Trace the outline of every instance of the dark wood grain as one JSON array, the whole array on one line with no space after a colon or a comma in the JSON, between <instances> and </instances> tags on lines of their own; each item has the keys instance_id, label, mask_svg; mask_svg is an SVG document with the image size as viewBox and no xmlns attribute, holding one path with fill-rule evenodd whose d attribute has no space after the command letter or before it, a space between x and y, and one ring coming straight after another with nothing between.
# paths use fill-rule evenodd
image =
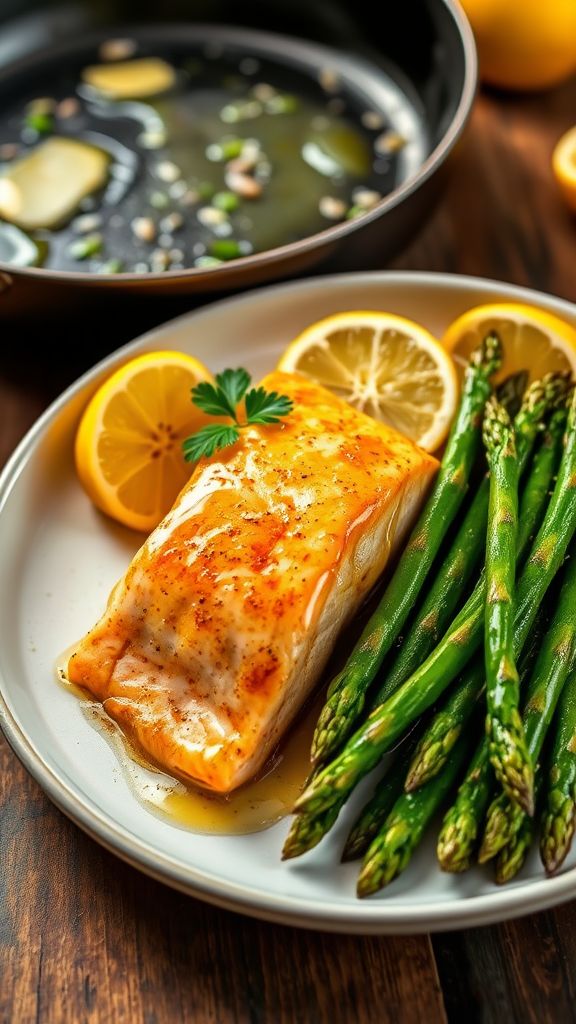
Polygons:
<instances>
[{"instance_id":1,"label":"dark wood grain","mask_svg":"<svg viewBox=\"0 0 576 1024\"><path fill-rule=\"evenodd\" d=\"M572 903L557 910L506 923L496 927L434 937L433 945L439 966L447 1013L451 1021L459 1021L466 1017L467 1024L500 1024L506 1011L506 1020L523 1021L528 1024L568 1024L576 1020L576 904Z\"/></svg>"},{"instance_id":2,"label":"dark wood grain","mask_svg":"<svg viewBox=\"0 0 576 1024\"><path fill-rule=\"evenodd\" d=\"M329 1024L374 1020L374 1006L383 1024L411 1024L421 1019L424 1007L429 1024L441 1024L446 1020L430 940L424 936L385 939L318 935L253 921L194 901L144 877L93 843L54 809L3 743L0 752L0 814L3 871L0 876L0 1021L48 1021L52 1024L103 1021L151 1024L176 1021L206 1024L255 1024L259 1022Z\"/></svg>"},{"instance_id":3,"label":"dark wood grain","mask_svg":"<svg viewBox=\"0 0 576 1024\"><path fill-rule=\"evenodd\" d=\"M92 842L55 810L16 760L4 741L0 741L0 1022L63 1024L90 1022L229 1024L365 1024L376 1021L410 1024L452 1022L562 1024L576 1020L576 904L505 925L443 936L380 939L321 935L256 922L188 899L138 874ZM441 204L412 246L394 262L397 267L470 273L531 285L576 301L576 224L558 197L550 171L550 153L556 139L576 118L575 83L547 96L531 98L484 95L479 99L468 138L458 154L451 183ZM54 355L39 368L18 355L4 337L0 358L0 462L4 461L23 433L57 391L91 360L91 352L81 347L66 361L51 338Z\"/></svg>"}]
</instances>

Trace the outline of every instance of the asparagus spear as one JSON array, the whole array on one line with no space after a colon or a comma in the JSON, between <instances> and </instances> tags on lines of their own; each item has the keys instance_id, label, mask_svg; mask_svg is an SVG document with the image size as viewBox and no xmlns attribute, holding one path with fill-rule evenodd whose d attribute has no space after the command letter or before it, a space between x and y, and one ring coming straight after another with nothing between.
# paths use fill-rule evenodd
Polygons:
<instances>
[{"instance_id":1,"label":"asparagus spear","mask_svg":"<svg viewBox=\"0 0 576 1024\"><path fill-rule=\"evenodd\" d=\"M493 789L494 780L492 767L487 754L487 743L485 733L475 751L472 761L458 790L455 802L446 813L437 843L437 856L442 870L454 873L463 872L471 866L476 842L481 822ZM524 650L520 670L521 679L525 676L535 660L536 648L532 643Z\"/></svg>"},{"instance_id":2,"label":"asparagus spear","mask_svg":"<svg viewBox=\"0 0 576 1024\"><path fill-rule=\"evenodd\" d=\"M527 697L523 718L528 749L532 760L536 765L559 699L576 655L576 619L573 612L576 607L576 559L573 555L569 560L553 617L544 639L529 681ZM480 863L492 858L511 840L523 823L524 811L504 793L500 793L493 801L488 811L486 827L479 855Z\"/></svg>"},{"instance_id":3,"label":"asparagus spear","mask_svg":"<svg viewBox=\"0 0 576 1024\"><path fill-rule=\"evenodd\" d=\"M438 698L478 648L482 635L484 586L478 586L440 643L419 669L382 705L370 714L362 727L353 735L339 755L324 768L296 802L295 810L315 813L341 801L370 770L413 721ZM561 563L576 528L576 396L572 396L566 441L556 484L546 514L520 578L517 590L517 608L515 618L515 641L519 650L523 646L543 598Z\"/></svg>"},{"instance_id":4,"label":"asparagus spear","mask_svg":"<svg viewBox=\"0 0 576 1024\"><path fill-rule=\"evenodd\" d=\"M314 848L335 823L342 807L344 802L339 802L316 815L298 815L293 821L283 846L281 859L286 860L295 858ZM311 779L315 778L313 773Z\"/></svg>"},{"instance_id":5,"label":"asparagus spear","mask_svg":"<svg viewBox=\"0 0 576 1024\"><path fill-rule=\"evenodd\" d=\"M490 398L486 405L483 429L483 438L490 471L490 499L486 551L485 651L487 716L486 723L490 759L497 777L510 797L531 815L533 811L534 769L527 745L519 709L519 681L514 648L514 604L516 549L518 526L518 468L514 430L508 413L495 398Z\"/></svg>"},{"instance_id":6,"label":"asparagus spear","mask_svg":"<svg viewBox=\"0 0 576 1024\"><path fill-rule=\"evenodd\" d=\"M364 854L381 828L403 789L408 765L420 730L416 730L406 740L393 765L377 786L372 796L366 804L351 829L345 844L341 858L343 862L356 859ZM307 818L306 814L299 817Z\"/></svg>"},{"instance_id":7,"label":"asparagus spear","mask_svg":"<svg viewBox=\"0 0 576 1024\"><path fill-rule=\"evenodd\" d=\"M408 791L416 789L440 770L447 755L473 711L484 684L484 673L480 665L467 671L447 701L434 718L415 752L413 761L407 774L406 787ZM520 474L525 469L539 428L547 411L565 399L568 383L566 375L549 374L541 381L534 382L526 393L514 423L517 436L518 458ZM523 502L523 517L518 539L519 556L526 550L531 539L535 514L540 520L544 501L547 500L550 478L546 464L544 488L538 478L528 488L527 500ZM478 518L478 531L485 532L488 510L489 482L487 477L482 483L470 509ZM426 624L434 615L434 610L438 605L439 594L431 594L432 600L424 604L418 625L420 637L426 631ZM454 589L458 590L456 579L464 551L459 551L457 538L438 577L454 557ZM562 427L556 431L559 445L561 440L566 413L565 409L561 413ZM413 641L412 631L405 641L404 652ZM483 503L478 502L479 497L486 499ZM422 651L425 657L429 648ZM458 536L463 533L464 524Z\"/></svg>"},{"instance_id":8,"label":"asparagus spear","mask_svg":"<svg viewBox=\"0 0 576 1024\"><path fill-rule=\"evenodd\" d=\"M372 833L361 850L355 851L360 841L360 837L351 840L353 834L357 829L360 835L368 834L368 830L373 829L373 835L378 830L403 786L407 766L417 740L420 730L416 728L413 733L404 740L402 748L392 766L377 786L375 793L362 812L357 824L349 835L342 857L342 861L354 859L366 849L372 837ZM282 860L292 859L302 855L315 847L334 824L347 798L347 796L327 809L316 814L303 814L295 816L283 847ZM318 772L318 768L311 773L308 781L311 782Z\"/></svg>"},{"instance_id":9,"label":"asparagus spear","mask_svg":"<svg viewBox=\"0 0 576 1024\"><path fill-rule=\"evenodd\" d=\"M561 696L554 724L555 732L545 784L545 804L540 842L540 855L547 873L552 874L562 865L570 849L576 826L576 669L572 669Z\"/></svg>"},{"instance_id":10,"label":"asparagus spear","mask_svg":"<svg viewBox=\"0 0 576 1024\"><path fill-rule=\"evenodd\" d=\"M536 817L523 813L521 825L510 841L501 851L496 863L496 872L495 876L497 884L503 884L512 879L521 870L533 841L536 825ZM538 797L541 786L541 778L537 776L534 796Z\"/></svg>"},{"instance_id":11,"label":"asparagus spear","mask_svg":"<svg viewBox=\"0 0 576 1024\"><path fill-rule=\"evenodd\" d=\"M484 736L475 752L473 759L453 805L446 814L437 844L437 854L442 870L456 872L464 870L470 865L483 818L493 790L493 774L488 755L488 744ZM546 501L561 453L564 429L566 425L566 410L558 409L553 414L541 445L535 456L533 466L522 497L520 517L520 529L518 557L522 559L526 539L530 535Z\"/></svg>"},{"instance_id":12,"label":"asparagus spear","mask_svg":"<svg viewBox=\"0 0 576 1024\"><path fill-rule=\"evenodd\" d=\"M474 709L474 699L479 696L483 688L484 674L477 666L466 670L447 702L432 719L428 732L424 734L409 771L409 788L413 789L440 770L448 753ZM559 460L567 410L555 410L522 496L518 545L518 561L520 562L531 541L535 526L542 518L551 483Z\"/></svg>"},{"instance_id":13,"label":"asparagus spear","mask_svg":"<svg viewBox=\"0 0 576 1024\"><path fill-rule=\"evenodd\" d=\"M431 818L445 799L454 784L463 765L468 748L468 738L464 734L451 751L443 772L415 793L401 793L381 829L367 851L357 882L357 896L362 897L370 895L387 885L405 869L417 847Z\"/></svg>"},{"instance_id":14,"label":"asparagus spear","mask_svg":"<svg viewBox=\"0 0 576 1024\"><path fill-rule=\"evenodd\" d=\"M447 628L484 553L489 500L489 481L487 475L481 482L447 555L405 638L390 670L378 690L374 704L381 704L410 676L428 655ZM555 407L566 395L568 383L566 374L551 373L532 383L525 393L515 416L514 424L516 433L520 474L526 469L537 436L542 427L547 412ZM499 399L512 414L516 403L519 383L515 378L508 378L498 390Z\"/></svg>"},{"instance_id":15,"label":"asparagus spear","mask_svg":"<svg viewBox=\"0 0 576 1024\"><path fill-rule=\"evenodd\" d=\"M415 791L435 776L444 765L451 750L476 708L478 699L484 688L485 672L481 663L466 671L461 681L449 696L445 704L434 716L416 749L406 775L405 787L407 792Z\"/></svg>"},{"instance_id":16,"label":"asparagus spear","mask_svg":"<svg viewBox=\"0 0 576 1024\"><path fill-rule=\"evenodd\" d=\"M343 669L330 684L327 701L319 717L312 745L312 759L314 763L324 762L340 746L363 710L366 693L383 659L398 636L415 602L447 531L463 501L478 449L483 408L490 392L490 378L501 364L501 345L497 336L491 332L472 356L466 373L460 407L450 434L438 476L390 581L376 610L369 620Z\"/></svg>"},{"instance_id":17,"label":"asparagus spear","mask_svg":"<svg viewBox=\"0 0 576 1024\"><path fill-rule=\"evenodd\" d=\"M437 856L441 869L453 873L463 872L470 867L479 827L479 822L483 815L492 791L493 779L493 771L489 760L486 756L486 744L484 736L476 749L471 762L456 795L456 799L446 813L437 842Z\"/></svg>"}]
</instances>

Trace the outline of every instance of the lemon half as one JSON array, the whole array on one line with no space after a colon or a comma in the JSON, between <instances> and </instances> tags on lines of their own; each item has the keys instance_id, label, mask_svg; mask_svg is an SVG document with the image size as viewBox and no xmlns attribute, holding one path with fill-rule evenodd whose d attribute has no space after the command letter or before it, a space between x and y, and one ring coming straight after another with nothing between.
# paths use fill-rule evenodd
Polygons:
<instances>
[{"instance_id":1,"label":"lemon half","mask_svg":"<svg viewBox=\"0 0 576 1024\"><path fill-rule=\"evenodd\" d=\"M443 344L452 355L457 366L463 370L471 353L490 330L496 330L503 344L503 362L500 370L494 379L496 384L509 375L524 370L528 372L530 381L538 379L548 372L559 371L576 373L576 330L561 319L536 307L517 303L495 303L476 307L465 313L452 323L444 335Z\"/></svg>"},{"instance_id":2,"label":"lemon half","mask_svg":"<svg viewBox=\"0 0 576 1024\"><path fill-rule=\"evenodd\" d=\"M395 428L428 451L436 450L445 439L455 412L458 396L458 382L452 360L440 344L424 327L403 317L379 311L350 311L332 315L308 327L288 347L279 362L278 369L303 374L338 394L358 409Z\"/></svg>"},{"instance_id":3,"label":"lemon half","mask_svg":"<svg viewBox=\"0 0 576 1024\"><path fill-rule=\"evenodd\" d=\"M207 420L206 415L192 405L189 391L200 381L213 379L208 369L195 358L178 352L160 351L135 358L115 372L95 393L83 414L76 437L75 450L76 467L81 483L96 506L117 521L136 530L150 532L169 510L181 489L190 477L191 467L183 458L181 446L184 439L199 429Z\"/></svg>"}]
</instances>

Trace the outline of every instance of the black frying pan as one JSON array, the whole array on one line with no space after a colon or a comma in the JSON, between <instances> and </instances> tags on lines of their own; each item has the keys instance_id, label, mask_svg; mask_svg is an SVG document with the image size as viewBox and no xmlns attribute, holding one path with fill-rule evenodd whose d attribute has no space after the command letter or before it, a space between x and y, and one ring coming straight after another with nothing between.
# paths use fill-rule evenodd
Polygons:
<instances>
[{"instance_id":1,"label":"black frying pan","mask_svg":"<svg viewBox=\"0 0 576 1024\"><path fill-rule=\"evenodd\" d=\"M75 7L34 7L28 15L4 26L0 39L0 105L19 91L58 75L64 67L79 66L93 60L100 42L111 35L127 34L162 54L163 48L192 47L200 40L220 36L225 45L263 55L313 73L326 61L325 45L339 49L339 72L351 88L377 105L380 67L397 80L424 113L425 159L415 174L383 199L376 208L357 219L333 226L299 241L238 259L216 268L108 276L34 268L18 269L0 263L0 316L47 316L50 312L102 306L103 297L121 299L135 295L142 301L217 291L225 292L267 280L314 270L345 269L381 264L404 245L431 209L443 177L442 170L467 121L474 96L477 69L471 32L459 8L449 0L406 0L383 18L387 28L381 39L373 29L374 4L369 0L346 3L266 3L245 1L242 7L242 28L234 31L223 26L239 19L237 2L169 2L162 5L163 24L151 28L146 22L158 19L158 5L124 0L111 6L98 4ZM268 29L292 34L281 39L267 33ZM165 305L159 319L173 310Z\"/></svg>"}]
</instances>

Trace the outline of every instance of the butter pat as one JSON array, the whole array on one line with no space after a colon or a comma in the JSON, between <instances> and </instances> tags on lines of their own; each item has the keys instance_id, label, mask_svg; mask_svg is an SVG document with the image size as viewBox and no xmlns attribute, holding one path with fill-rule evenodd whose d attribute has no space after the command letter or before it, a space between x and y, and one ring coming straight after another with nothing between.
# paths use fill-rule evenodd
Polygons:
<instances>
[{"instance_id":1,"label":"butter pat","mask_svg":"<svg viewBox=\"0 0 576 1024\"><path fill-rule=\"evenodd\" d=\"M146 98L165 92L173 86L176 78L174 68L166 62L158 58L142 58L134 60L90 66L84 69L82 76L84 82L109 99L117 100Z\"/></svg>"},{"instance_id":2,"label":"butter pat","mask_svg":"<svg viewBox=\"0 0 576 1024\"><path fill-rule=\"evenodd\" d=\"M104 152L86 143L62 137L52 137L21 159L12 163L4 175L0 177L0 217L27 230L57 227L66 222L75 212L83 199L103 187L107 180L110 157Z\"/></svg>"}]
</instances>

